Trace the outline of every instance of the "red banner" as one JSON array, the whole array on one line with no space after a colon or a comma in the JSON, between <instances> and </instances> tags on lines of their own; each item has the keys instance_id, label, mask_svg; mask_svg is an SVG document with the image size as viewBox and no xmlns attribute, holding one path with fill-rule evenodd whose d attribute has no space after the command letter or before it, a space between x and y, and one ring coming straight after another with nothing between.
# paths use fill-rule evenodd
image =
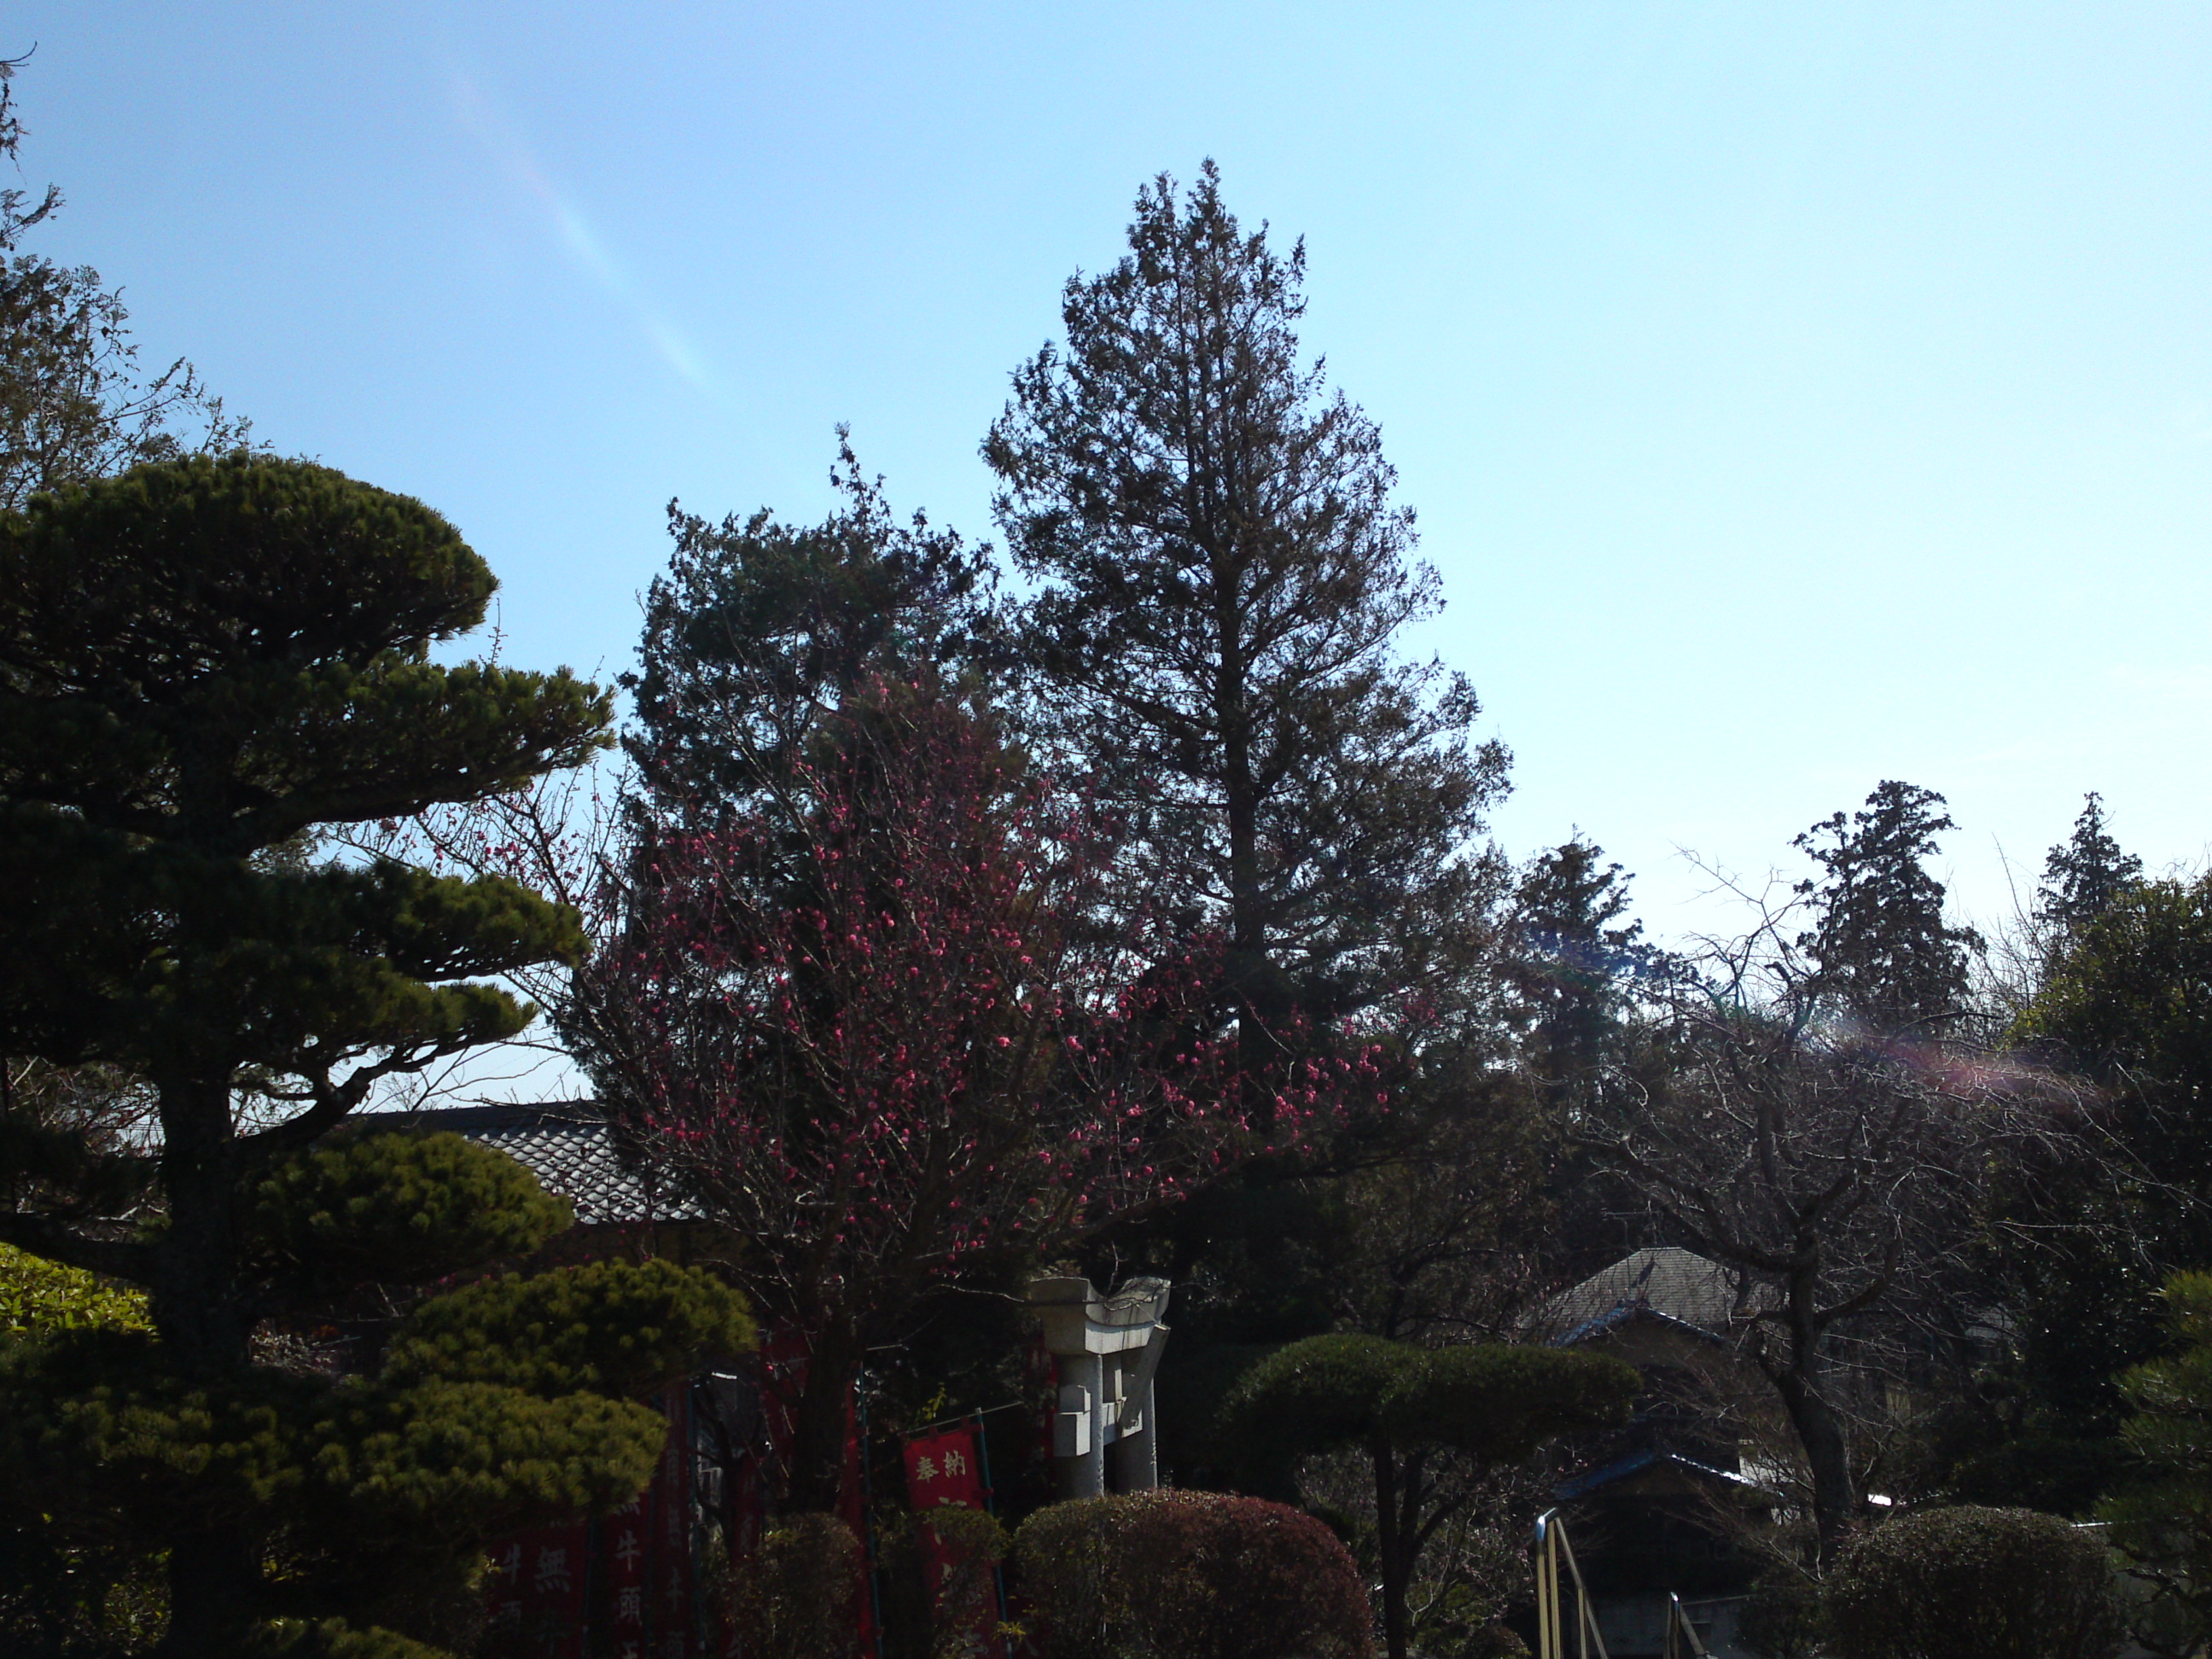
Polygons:
<instances>
[{"instance_id":1,"label":"red banner","mask_svg":"<svg viewBox=\"0 0 2212 1659\"><path fill-rule=\"evenodd\" d=\"M910 1508L919 1516L947 1507L981 1510L988 1508L976 1429L969 1425L908 1442L902 1451ZM952 1613L953 1622L962 1628L966 1652L980 1655L1004 1652L998 1633L1000 1611L994 1579L977 1580L977 1573L989 1574L992 1570L971 1560L925 1523L920 1539L927 1585L933 1606L944 1614L948 1600L957 1595L963 1606Z\"/></svg>"},{"instance_id":2,"label":"red banner","mask_svg":"<svg viewBox=\"0 0 2212 1659\"><path fill-rule=\"evenodd\" d=\"M983 1508L985 1504L974 1428L963 1425L908 1443L903 1452L910 1506L919 1512L946 1504L967 1508Z\"/></svg>"},{"instance_id":3,"label":"red banner","mask_svg":"<svg viewBox=\"0 0 2212 1659\"><path fill-rule=\"evenodd\" d=\"M513 1539L494 1557L486 1648L494 1653L527 1656L527 1659L580 1659L585 1628L587 1523L581 1521L532 1530Z\"/></svg>"}]
</instances>

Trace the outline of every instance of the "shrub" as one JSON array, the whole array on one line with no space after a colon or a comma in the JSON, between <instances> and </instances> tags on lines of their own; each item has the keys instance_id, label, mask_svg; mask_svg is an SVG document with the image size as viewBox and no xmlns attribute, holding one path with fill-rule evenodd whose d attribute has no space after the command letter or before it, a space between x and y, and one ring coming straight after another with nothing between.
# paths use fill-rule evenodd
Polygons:
<instances>
[{"instance_id":1,"label":"shrub","mask_svg":"<svg viewBox=\"0 0 2212 1659\"><path fill-rule=\"evenodd\" d=\"M1034 1515L1016 1534L1015 1553L1024 1589L1040 1613L1049 1659L1116 1659L1132 1650L1162 1659L1368 1659L1370 1644L1368 1598L1350 1556L1327 1526L1300 1511L1264 1500L1209 1492L1162 1491L1061 1504Z\"/></svg>"},{"instance_id":2,"label":"shrub","mask_svg":"<svg viewBox=\"0 0 2212 1659\"><path fill-rule=\"evenodd\" d=\"M1820 1650L1826 1638L1827 1627L1819 1583L1793 1573L1762 1578L1752 1589L1739 1609L1737 1629L1738 1644L1765 1659L1805 1659Z\"/></svg>"},{"instance_id":3,"label":"shrub","mask_svg":"<svg viewBox=\"0 0 2212 1659\"><path fill-rule=\"evenodd\" d=\"M2026 1510L1960 1506L1907 1514L1863 1534L1845 1547L1828 1580L1825 1599L1836 1650L1845 1659L2112 1659L2124 1642L2122 1615L2108 1550L2099 1539L2056 1517Z\"/></svg>"},{"instance_id":4,"label":"shrub","mask_svg":"<svg viewBox=\"0 0 2212 1659\"><path fill-rule=\"evenodd\" d=\"M931 1510L915 1518L935 1534L945 1564L932 1612L931 1659L955 1659L973 1650L976 1632L990 1631L999 1622L995 1569L1007 1552L1009 1540L998 1521L985 1510L962 1507L944 1507Z\"/></svg>"},{"instance_id":5,"label":"shrub","mask_svg":"<svg viewBox=\"0 0 2212 1659\"><path fill-rule=\"evenodd\" d=\"M746 1634L745 1654L765 1659L850 1659L856 1650L855 1602L861 1585L862 1550L860 1542L845 1522L829 1514L803 1514L787 1517L764 1531L753 1558L741 1565L735 1577L737 1628Z\"/></svg>"}]
</instances>

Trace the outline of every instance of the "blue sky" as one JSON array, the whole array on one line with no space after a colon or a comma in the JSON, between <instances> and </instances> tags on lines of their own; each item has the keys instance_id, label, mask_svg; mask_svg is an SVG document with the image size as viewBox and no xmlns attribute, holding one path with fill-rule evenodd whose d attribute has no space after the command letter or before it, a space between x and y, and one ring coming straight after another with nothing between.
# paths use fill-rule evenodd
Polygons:
<instances>
[{"instance_id":1,"label":"blue sky","mask_svg":"<svg viewBox=\"0 0 2212 1659\"><path fill-rule=\"evenodd\" d=\"M1015 364L1053 331L1064 278L1112 262L1139 180L1217 158L1232 208L1310 246L1309 343L1382 427L1449 607L1414 643L1469 672L1516 760L1516 792L1494 827L1517 855L1583 830L1637 871L1642 908L1662 933L1725 925L1680 847L1749 875L1798 869L1789 836L1890 776L1943 790L1961 827L1946 849L1955 895L1984 921L2008 903L2000 848L2029 874L2095 787L2123 841L2157 866L2204 859L2212 514L2212 13L2200 6L1979 4L908 5L33 3L9 7L0 50L38 49L20 80L26 183L60 182L70 206L39 246L124 284L149 356L186 354L265 439L440 507L501 574L507 658L615 672L635 644L637 594L664 557L663 507L817 514L840 420L900 503L990 535L980 441Z\"/></svg>"}]
</instances>

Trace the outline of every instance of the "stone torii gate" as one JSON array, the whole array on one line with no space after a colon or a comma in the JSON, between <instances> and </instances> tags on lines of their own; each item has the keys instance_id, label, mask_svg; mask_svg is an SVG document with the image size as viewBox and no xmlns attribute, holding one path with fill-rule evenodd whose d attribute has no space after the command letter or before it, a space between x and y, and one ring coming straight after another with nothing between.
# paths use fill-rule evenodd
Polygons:
<instances>
[{"instance_id":1,"label":"stone torii gate","mask_svg":"<svg viewBox=\"0 0 2212 1659\"><path fill-rule=\"evenodd\" d=\"M1109 1296L1097 1295L1088 1279L1061 1277L1030 1280L1027 1299L1042 1323L1045 1346L1059 1362L1059 1389L1053 1441L1056 1497L1061 1500L1100 1496L1107 1490L1107 1449L1114 1449L1114 1488L1124 1492L1151 1490L1158 1485L1154 1379L1169 1332L1163 1322L1171 1287L1164 1279L1135 1278Z\"/></svg>"}]
</instances>

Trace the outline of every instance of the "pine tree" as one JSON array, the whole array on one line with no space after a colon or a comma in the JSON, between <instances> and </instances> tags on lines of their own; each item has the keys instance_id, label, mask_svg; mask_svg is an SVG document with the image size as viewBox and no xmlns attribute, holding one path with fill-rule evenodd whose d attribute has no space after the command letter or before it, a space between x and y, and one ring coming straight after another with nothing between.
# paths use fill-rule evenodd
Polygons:
<instances>
[{"instance_id":1,"label":"pine tree","mask_svg":"<svg viewBox=\"0 0 2212 1659\"><path fill-rule=\"evenodd\" d=\"M490 1276L422 1301L420 1287L526 1256L569 1224L569 1212L513 1159L453 1135L386 1131L355 1136L274 1162L242 1195L241 1277L267 1322L257 1364L217 1372L126 1317L81 1322L0 1346L0 1611L19 1653L144 1652L162 1613L143 1565L220 1524L243 1559L247 1581L235 1628L212 1632L172 1582L163 1652L325 1652L353 1641L465 1642L474 1618L477 1558L494 1537L629 1499L644 1486L667 1433L665 1419L637 1401L700 1364L750 1346L751 1333L737 1293L696 1270L617 1262ZM395 1323L362 1310L394 1303L414 1310ZM339 1344L315 1343L319 1328L344 1333Z\"/></svg>"},{"instance_id":2,"label":"pine tree","mask_svg":"<svg viewBox=\"0 0 2212 1659\"><path fill-rule=\"evenodd\" d=\"M1375 425L1298 356L1304 247L1280 255L1228 212L1211 161L1186 196L1164 174L1139 194L1128 255L1102 276L1071 278L1063 298L1066 348L1049 344L1014 374L1013 397L982 448L1000 483L995 507L1018 568L1039 586L1021 621L1047 732L1104 779L1107 792L1141 827L1147 886L1176 892L1229 937L1236 994L1265 1024L1298 1008L1325 1020L1411 988L1479 948L1495 872L1466 848L1504 786L1505 750L1470 735L1480 707L1463 677L1395 655L1401 630L1440 610L1436 572L1413 561L1413 515L1390 500L1395 480Z\"/></svg>"},{"instance_id":3,"label":"pine tree","mask_svg":"<svg viewBox=\"0 0 2212 1659\"><path fill-rule=\"evenodd\" d=\"M1388 1659L1407 1659L1411 1636L1407 1594L1424 1547L1437 1528L1475 1499L1478 1475L1490 1466L1525 1462L1548 1443L1570 1433L1624 1425L1643 1382L1634 1367L1611 1357L1543 1346L1464 1345L1425 1348L1371 1336L1333 1334L1293 1343L1268 1356L1240 1379L1226 1404L1224 1425L1256 1470L1281 1469L1308 1455L1346 1450L1366 1457L1374 1483L1376 1529L1374 1545Z\"/></svg>"},{"instance_id":4,"label":"pine tree","mask_svg":"<svg viewBox=\"0 0 2212 1659\"><path fill-rule=\"evenodd\" d=\"M165 462L33 497L25 513L0 520L0 848L12 877L0 891L0 1052L68 1067L98 1062L144 1082L155 1103L149 1136L118 1148L71 1124L11 1124L0 1146L19 1206L0 1217L0 1241L146 1288L164 1363L215 1388L246 1387L258 1309L240 1229L241 1198L276 1161L308 1147L362 1103L377 1081L520 1030L534 1012L487 980L581 948L574 915L495 877L466 881L386 862L316 866L273 854L313 825L410 815L434 803L477 800L586 758L604 742L605 697L568 674L431 662L430 647L478 624L495 584L483 562L430 509L316 465L238 456ZM173 1651L216 1651L250 1616L255 1574L239 1523L219 1510L181 1510L169 1547Z\"/></svg>"},{"instance_id":5,"label":"pine tree","mask_svg":"<svg viewBox=\"0 0 2212 1659\"><path fill-rule=\"evenodd\" d=\"M1823 878L1802 881L1796 890L1813 900L1819 920L1796 943L1809 956L1823 989L1855 1016L1883 1030L1941 1031L1963 1011L1970 954L1980 948L1980 939L1970 929L1953 927L1944 920L1945 886L1926 868L1939 835L1955 827L1939 793L1898 781L1884 781L1870 793L1863 808L1848 816L1839 811L1791 842L1823 868Z\"/></svg>"}]
</instances>

